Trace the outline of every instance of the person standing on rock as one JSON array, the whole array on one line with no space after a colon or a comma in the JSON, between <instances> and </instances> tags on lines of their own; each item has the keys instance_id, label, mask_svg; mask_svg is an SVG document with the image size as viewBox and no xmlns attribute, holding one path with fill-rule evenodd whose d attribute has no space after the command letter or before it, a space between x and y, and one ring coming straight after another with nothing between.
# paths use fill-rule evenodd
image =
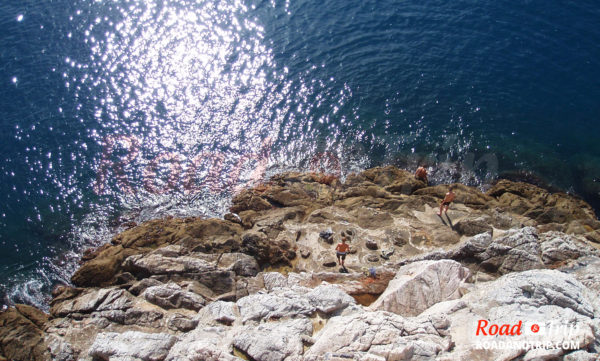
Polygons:
<instances>
[{"instance_id":1,"label":"person standing on rock","mask_svg":"<svg viewBox=\"0 0 600 361\"><path fill-rule=\"evenodd\" d=\"M415 173L415 177L417 180L421 180L427 184L428 184L427 173L427 171L424 166L419 166L416 171Z\"/></svg>"},{"instance_id":2,"label":"person standing on rock","mask_svg":"<svg viewBox=\"0 0 600 361\"><path fill-rule=\"evenodd\" d=\"M441 216L442 211L445 206L445 214L447 214L448 209L451 202L455 199L456 195L453 191L456 187L453 185L451 185L448 192L445 196L440 206L440 210L439 211L438 216Z\"/></svg>"},{"instance_id":3,"label":"person standing on rock","mask_svg":"<svg viewBox=\"0 0 600 361\"><path fill-rule=\"evenodd\" d=\"M347 252L348 252L350 247L349 246L346 242L347 239L345 235L342 238L342 242L337 245L336 249L336 253L339 265L340 264L344 269L345 267L344 263L346 256Z\"/></svg>"}]
</instances>

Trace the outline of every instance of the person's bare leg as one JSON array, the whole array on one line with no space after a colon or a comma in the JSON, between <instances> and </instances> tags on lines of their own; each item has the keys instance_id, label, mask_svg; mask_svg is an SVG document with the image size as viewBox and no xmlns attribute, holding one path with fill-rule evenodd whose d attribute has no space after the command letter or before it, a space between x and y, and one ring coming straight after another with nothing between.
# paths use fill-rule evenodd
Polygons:
<instances>
[{"instance_id":1,"label":"person's bare leg","mask_svg":"<svg viewBox=\"0 0 600 361\"><path fill-rule=\"evenodd\" d=\"M438 211L438 216L441 216L442 210L444 206L443 203L440 205L439 213Z\"/></svg>"},{"instance_id":2,"label":"person's bare leg","mask_svg":"<svg viewBox=\"0 0 600 361\"><path fill-rule=\"evenodd\" d=\"M449 206L450 205L446 205L445 207L445 211L444 211L447 216L447 214L448 210Z\"/></svg>"}]
</instances>

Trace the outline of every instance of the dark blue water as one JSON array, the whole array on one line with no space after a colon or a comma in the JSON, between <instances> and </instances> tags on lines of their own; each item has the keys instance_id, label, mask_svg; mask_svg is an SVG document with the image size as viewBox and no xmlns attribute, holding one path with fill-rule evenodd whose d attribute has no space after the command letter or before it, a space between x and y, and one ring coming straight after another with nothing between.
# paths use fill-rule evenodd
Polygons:
<instances>
[{"instance_id":1,"label":"dark blue water","mask_svg":"<svg viewBox=\"0 0 600 361\"><path fill-rule=\"evenodd\" d=\"M0 6L0 270L0 293L5 302L25 302L44 307L52 283L67 282L83 249L108 241L124 221L139 221L168 214L213 216L223 214L233 191L280 171L320 169L344 175L373 165L392 164L410 168L426 161L435 182L459 181L483 187L498 177L527 177L580 195L600 210L600 147L597 135L600 128L600 4L593 1L357 1L163 1L119 0L104 2L77 0L5 0Z\"/></svg>"}]
</instances>

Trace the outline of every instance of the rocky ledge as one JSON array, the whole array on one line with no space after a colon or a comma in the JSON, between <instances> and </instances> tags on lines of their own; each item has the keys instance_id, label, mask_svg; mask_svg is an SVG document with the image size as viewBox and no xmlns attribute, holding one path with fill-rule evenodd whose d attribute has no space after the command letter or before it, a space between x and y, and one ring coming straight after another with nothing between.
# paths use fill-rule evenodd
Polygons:
<instances>
[{"instance_id":1,"label":"rocky ledge","mask_svg":"<svg viewBox=\"0 0 600 361\"><path fill-rule=\"evenodd\" d=\"M18 305L0 313L0 360L254 360L258 361L329 360L596 360L600 347L600 224L589 204L565 193L553 193L529 184L500 180L485 193L458 183L457 196L447 216L437 217L438 206L449 185L428 186L408 172L391 166L371 169L348 176L344 183L329 175L292 173L276 175L266 183L237 194L225 219L167 218L136 225L114 237L110 243L86 253L70 284L54 288L49 315L30 306ZM352 246L346 259L347 273L336 264L334 247L344 235Z\"/></svg>"}]
</instances>

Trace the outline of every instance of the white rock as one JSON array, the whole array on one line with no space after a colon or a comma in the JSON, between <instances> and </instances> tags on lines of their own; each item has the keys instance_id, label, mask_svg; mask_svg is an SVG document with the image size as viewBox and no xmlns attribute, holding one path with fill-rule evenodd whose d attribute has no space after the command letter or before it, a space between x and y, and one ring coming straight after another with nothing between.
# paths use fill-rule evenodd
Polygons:
<instances>
[{"instance_id":1,"label":"white rock","mask_svg":"<svg viewBox=\"0 0 600 361\"><path fill-rule=\"evenodd\" d=\"M598 354L595 354L584 351L575 351L564 356L564 361L597 361L598 359Z\"/></svg>"},{"instance_id":2,"label":"white rock","mask_svg":"<svg viewBox=\"0 0 600 361\"><path fill-rule=\"evenodd\" d=\"M345 308L356 303L353 297L350 296L338 287L334 285L321 285L311 290L306 296L310 304L314 306L319 311L328 314Z\"/></svg>"},{"instance_id":3,"label":"white rock","mask_svg":"<svg viewBox=\"0 0 600 361\"><path fill-rule=\"evenodd\" d=\"M448 260L441 260L437 261L422 261L409 264L400 268L395 278L391 281L383 294L369 307L373 310L384 310L407 316L416 316L436 303L459 298L460 296L459 287L469 275L469 270L456 261Z\"/></svg>"},{"instance_id":4,"label":"white rock","mask_svg":"<svg viewBox=\"0 0 600 361\"><path fill-rule=\"evenodd\" d=\"M448 322L433 321L429 318L408 319L392 313L381 311L355 313L351 315L333 317L315 337L316 341L306 354L305 359L309 361L326 359L337 356L349 355L355 359L362 360L430 360L443 350L447 350L451 343L449 339L441 336L439 331L436 327L444 328L449 326Z\"/></svg>"},{"instance_id":5,"label":"white rock","mask_svg":"<svg viewBox=\"0 0 600 361\"><path fill-rule=\"evenodd\" d=\"M301 294L296 290L288 289L280 289L274 292L266 294L255 294L244 297L236 302L244 323L250 320L257 320L274 318L293 317L299 315L308 315L314 312L316 309L309 301L305 295ZM311 289L305 289L304 293L308 293Z\"/></svg>"},{"instance_id":6,"label":"white rock","mask_svg":"<svg viewBox=\"0 0 600 361\"><path fill-rule=\"evenodd\" d=\"M257 361L272 361L295 360L302 355L303 351L302 335L311 335L313 330L311 320L304 318L276 322L264 323L257 326L247 326L238 333L234 338L233 345Z\"/></svg>"},{"instance_id":7,"label":"white rock","mask_svg":"<svg viewBox=\"0 0 600 361\"><path fill-rule=\"evenodd\" d=\"M226 324L230 324L234 322L237 318L235 310L236 305L232 302L219 301L215 301L206 306L204 310L209 316L212 320Z\"/></svg>"},{"instance_id":8,"label":"white rock","mask_svg":"<svg viewBox=\"0 0 600 361\"><path fill-rule=\"evenodd\" d=\"M165 359L170 349L177 341L176 337L168 334L160 333L151 334L135 331L129 331L122 333L115 333L111 332L98 334L94 342L88 351L88 354L93 357L114 361L137 359L148 361L160 361Z\"/></svg>"},{"instance_id":9,"label":"white rock","mask_svg":"<svg viewBox=\"0 0 600 361\"><path fill-rule=\"evenodd\" d=\"M64 316L70 313L88 313L93 311L103 302L106 297L113 289L93 289L81 295L80 295L73 299L61 303L54 312L59 316Z\"/></svg>"},{"instance_id":10,"label":"white rock","mask_svg":"<svg viewBox=\"0 0 600 361\"><path fill-rule=\"evenodd\" d=\"M268 291L272 291L276 288L288 287L287 281L287 277L282 274L278 272L268 272L263 274L263 278L265 287Z\"/></svg>"},{"instance_id":11,"label":"white rock","mask_svg":"<svg viewBox=\"0 0 600 361\"><path fill-rule=\"evenodd\" d=\"M67 342L63 338L53 334L48 334L45 338L46 345L47 345L53 360L58 361L73 361L75 360L72 346Z\"/></svg>"},{"instance_id":12,"label":"white rock","mask_svg":"<svg viewBox=\"0 0 600 361\"><path fill-rule=\"evenodd\" d=\"M183 308L194 310L199 310L205 304L205 300L201 296L191 292L183 290L181 287L174 283L171 283L162 285L149 287L140 295L147 300L147 301L166 309Z\"/></svg>"},{"instance_id":13,"label":"white rock","mask_svg":"<svg viewBox=\"0 0 600 361\"><path fill-rule=\"evenodd\" d=\"M446 315L451 320L450 335L456 346L451 353L440 355L440 360L487 359L501 359L510 360L527 352L526 345L549 342L554 345L566 342L578 344L580 349L584 349L591 345L598 335L594 335L594 310L584 286L571 276L556 270L531 270L523 272L506 275L495 281L479 284L474 290L458 300L436 305L422 314L431 316L435 313ZM489 335L491 323L499 326L508 325L505 330L521 331L521 335ZM490 346L492 342L519 343L516 349L507 348L483 349L486 344ZM541 329L537 332L532 332L532 324L537 324ZM531 359L547 356L541 354L531 353ZM481 332L477 335L478 330L485 331L488 335Z\"/></svg>"},{"instance_id":14,"label":"white rock","mask_svg":"<svg viewBox=\"0 0 600 361\"><path fill-rule=\"evenodd\" d=\"M211 327L201 328L199 327L194 330L185 334L171 349L165 361L241 361L241 359L230 354L231 344L231 340L229 336L230 330L223 327Z\"/></svg>"}]
</instances>

